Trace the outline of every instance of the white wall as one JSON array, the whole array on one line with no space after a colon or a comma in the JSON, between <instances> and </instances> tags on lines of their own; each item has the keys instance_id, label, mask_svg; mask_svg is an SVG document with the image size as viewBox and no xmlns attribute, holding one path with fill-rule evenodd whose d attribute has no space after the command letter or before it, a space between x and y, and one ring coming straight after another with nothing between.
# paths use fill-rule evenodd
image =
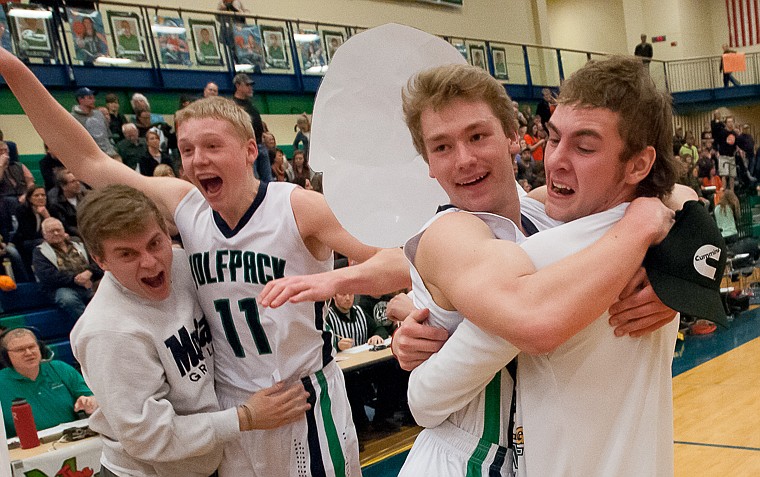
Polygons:
<instances>
[{"instance_id":1,"label":"white wall","mask_svg":"<svg viewBox=\"0 0 760 477\"><path fill-rule=\"evenodd\" d=\"M462 9L397 0L242 0L243 4L251 10L249 14L310 22L329 22L350 26L371 27L390 22L396 22L419 28L433 34L526 43L536 43L533 14L532 0L465 0ZM161 6L167 8L191 8L215 10L217 4L215 0L192 1L192 8L186 0L163 0ZM133 3L155 7L156 0L132 0Z\"/></svg>"},{"instance_id":2,"label":"white wall","mask_svg":"<svg viewBox=\"0 0 760 477\"><path fill-rule=\"evenodd\" d=\"M619 0L546 0L547 7L549 28L552 46L622 54L627 52L627 41L625 33L625 21L623 3Z\"/></svg>"}]
</instances>

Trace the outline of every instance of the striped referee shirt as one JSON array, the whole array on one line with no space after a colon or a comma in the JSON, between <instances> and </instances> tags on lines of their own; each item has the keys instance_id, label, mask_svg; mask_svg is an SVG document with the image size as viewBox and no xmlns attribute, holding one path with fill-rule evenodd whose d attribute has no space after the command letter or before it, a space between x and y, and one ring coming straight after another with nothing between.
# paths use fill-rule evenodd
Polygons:
<instances>
[{"instance_id":1,"label":"striped referee shirt","mask_svg":"<svg viewBox=\"0 0 760 477\"><path fill-rule=\"evenodd\" d=\"M381 333L373 319L368 319L364 312L360 307L353 305L348 313L344 313L338 309L333 302L328 309L327 320L327 325L335 337L335 343L341 338L350 338L354 340L354 345L361 345L366 343L370 337L376 334L382 336L388 333Z\"/></svg>"}]
</instances>

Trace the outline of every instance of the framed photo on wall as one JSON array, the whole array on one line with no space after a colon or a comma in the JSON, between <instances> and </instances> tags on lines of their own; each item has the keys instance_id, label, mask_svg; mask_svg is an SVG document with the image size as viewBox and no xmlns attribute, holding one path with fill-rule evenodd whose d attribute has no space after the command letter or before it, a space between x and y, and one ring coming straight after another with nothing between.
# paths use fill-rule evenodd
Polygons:
<instances>
[{"instance_id":1,"label":"framed photo on wall","mask_svg":"<svg viewBox=\"0 0 760 477\"><path fill-rule=\"evenodd\" d=\"M190 52L185 31L183 18L177 17L154 16L154 32L158 41L160 54L162 63L168 65L180 65L191 66Z\"/></svg>"},{"instance_id":2,"label":"framed photo on wall","mask_svg":"<svg viewBox=\"0 0 760 477\"><path fill-rule=\"evenodd\" d=\"M93 63L97 58L110 56L102 19L100 12L92 9L86 9L68 8L67 11L71 28L76 58L84 63L89 64Z\"/></svg>"},{"instance_id":3,"label":"framed photo on wall","mask_svg":"<svg viewBox=\"0 0 760 477\"><path fill-rule=\"evenodd\" d=\"M488 69L486 63L485 50L482 45L469 45L470 61L473 66L477 66L487 71Z\"/></svg>"},{"instance_id":4,"label":"framed photo on wall","mask_svg":"<svg viewBox=\"0 0 760 477\"><path fill-rule=\"evenodd\" d=\"M301 63L302 71L307 74L318 74L323 72L326 61L321 39L316 30L300 30L301 36L309 39L300 40L296 40L301 59Z\"/></svg>"},{"instance_id":5,"label":"framed photo on wall","mask_svg":"<svg viewBox=\"0 0 760 477\"><path fill-rule=\"evenodd\" d=\"M108 11L107 14L111 28L111 32L116 51L117 58L127 58L136 61L144 62L147 58L144 47L143 36L140 26L140 18L138 14L134 13L118 12Z\"/></svg>"},{"instance_id":6,"label":"framed photo on wall","mask_svg":"<svg viewBox=\"0 0 760 477\"><path fill-rule=\"evenodd\" d=\"M0 44L4 49L8 51L12 51L10 30L4 10L0 7Z\"/></svg>"},{"instance_id":7,"label":"framed photo on wall","mask_svg":"<svg viewBox=\"0 0 760 477\"><path fill-rule=\"evenodd\" d=\"M197 64L205 66L219 66L223 65L215 22L190 19L189 22L191 29L195 51Z\"/></svg>"},{"instance_id":8,"label":"framed photo on wall","mask_svg":"<svg viewBox=\"0 0 760 477\"><path fill-rule=\"evenodd\" d=\"M469 62L469 56L467 48L463 40L457 39L450 39L449 42L458 50L465 60Z\"/></svg>"},{"instance_id":9,"label":"framed photo on wall","mask_svg":"<svg viewBox=\"0 0 760 477\"><path fill-rule=\"evenodd\" d=\"M502 80L509 80L506 58L506 50L501 47L491 47L491 51L494 65L494 78Z\"/></svg>"},{"instance_id":10,"label":"framed photo on wall","mask_svg":"<svg viewBox=\"0 0 760 477\"><path fill-rule=\"evenodd\" d=\"M50 36L50 25L49 20L38 18L28 18L15 15L13 25L19 57L24 58L53 58L54 54L52 40Z\"/></svg>"},{"instance_id":11,"label":"framed photo on wall","mask_svg":"<svg viewBox=\"0 0 760 477\"><path fill-rule=\"evenodd\" d=\"M289 57L286 46L284 29L281 27L267 26L260 26L264 44L264 48L266 55L265 60L269 68L284 69L289 69Z\"/></svg>"},{"instance_id":12,"label":"framed photo on wall","mask_svg":"<svg viewBox=\"0 0 760 477\"><path fill-rule=\"evenodd\" d=\"M344 41L344 36L342 32L336 31L322 31L323 40L326 50L326 54L328 63L331 61L337 49L341 46Z\"/></svg>"},{"instance_id":13,"label":"framed photo on wall","mask_svg":"<svg viewBox=\"0 0 760 477\"><path fill-rule=\"evenodd\" d=\"M234 33L234 39L236 55L236 64L253 65L253 73L259 73L267 68L267 64L265 60L265 49L263 43L261 30L258 25L247 25L236 27Z\"/></svg>"}]
</instances>

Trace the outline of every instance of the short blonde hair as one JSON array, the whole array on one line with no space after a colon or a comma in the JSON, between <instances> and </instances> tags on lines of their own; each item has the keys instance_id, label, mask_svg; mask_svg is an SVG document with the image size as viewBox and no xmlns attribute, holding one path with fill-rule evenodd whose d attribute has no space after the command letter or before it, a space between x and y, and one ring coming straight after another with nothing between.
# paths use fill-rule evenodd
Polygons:
<instances>
[{"instance_id":1,"label":"short blonde hair","mask_svg":"<svg viewBox=\"0 0 760 477\"><path fill-rule=\"evenodd\" d=\"M172 168L167 164L160 164L155 167L153 174L154 177L176 177L176 176Z\"/></svg>"},{"instance_id":2,"label":"short blonde hair","mask_svg":"<svg viewBox=\"0 0 760 477\"><path fill-rule=\"evenodd\" d=\"M439 110L458 98L469 101L482 101L488 104L499 121L506 136L512 138L517 130L516 116L511 100L502 84L496 80L480 67L461 64L452 64L431 68L421 72L411 78L402 92L403 112L406 123L411 133L414 146L427 162L420 116L427 107Z\"/></svg>"},{"instance_id":3,"label":"short blonde hair","mask_svg":"<svg viewBox=\"0 0 760 477\"><path fill-rule=\"evenodd\" d=\"M178 134L181 127L182 122L191 119L204 119L209 118L223 120L229 122L233 127L239 138L246 142L255 137L251 119L247 112L230 100L219 96L215 96L199 99L176 113L175 118L176 127Z\"/></svg>"}]
</instances>

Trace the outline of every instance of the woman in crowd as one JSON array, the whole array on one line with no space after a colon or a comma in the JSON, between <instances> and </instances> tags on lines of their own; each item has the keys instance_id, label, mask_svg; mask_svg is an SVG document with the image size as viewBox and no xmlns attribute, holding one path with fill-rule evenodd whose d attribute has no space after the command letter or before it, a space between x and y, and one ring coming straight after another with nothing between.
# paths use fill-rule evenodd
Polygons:
<instances>
[{"instance_id":1,"label":"woman in crowd","mask_svg":"<svg viewBox=\"0 0 760 477\"><path fill-rule=\"evenodd\" d=\"M154 176L154 171L159 164L165 164L171 166L171 160L168 154L160 149L160 136L158 130L154 128L152 128L147 131L146 135L147 153L140 161L140 172L146 176Z\"/></svg>"},{"instance_id":2,"label":"woman in crowd","mask_svg":"<svg viewBox=\"0 0 760 477\"><path fill-rule=\"evenodd\" d=\"M719 202L715 207L714 212L715 219L725 241L728 245L738 240L738 232L736 222L739 218L740 214L740 206L738 198L733 191L725 190Z\"/></svg>"},{"instance_id":3,"label":"woman in crowd","mask_svg":"<svg viewBox=\"0 0 760 477\"><path fill-rule=\"evenodd\" d=\"M298 150L301 145L305 155L308 160L311 124L307 114L302 114L297 120L294 130L297 131L293 144L294 150Z\"/></svg>"},{"instance_id":4,"label":"woman in crowd","mask_svg":"<svg viewBox=\"0 0 760 477\"><path fill-rule=\"evenodd\" d=\"M29 188L25 195L25 201L19 205L16 211L16 215L18 226L13 242L20 253L27 267L31 265L32 253L35 247L43 241L41 225L42 221L51 216L47 208L47 199L45 187L36 185Z\"/></svg>"},{"instance_id":5,"label":"woman in crowd","mask_svg":"<svg viewBox=\"0 0 760 477\"><path fill-rule=\"evenodd\" d=\"M311 169L306 158L303 150L296 150L294 152L292 168L293 168L293 178L292 182L297 183L301 180L305 179L309 181L313 178L314 173Z\"/></svg>"}]
</instances>

